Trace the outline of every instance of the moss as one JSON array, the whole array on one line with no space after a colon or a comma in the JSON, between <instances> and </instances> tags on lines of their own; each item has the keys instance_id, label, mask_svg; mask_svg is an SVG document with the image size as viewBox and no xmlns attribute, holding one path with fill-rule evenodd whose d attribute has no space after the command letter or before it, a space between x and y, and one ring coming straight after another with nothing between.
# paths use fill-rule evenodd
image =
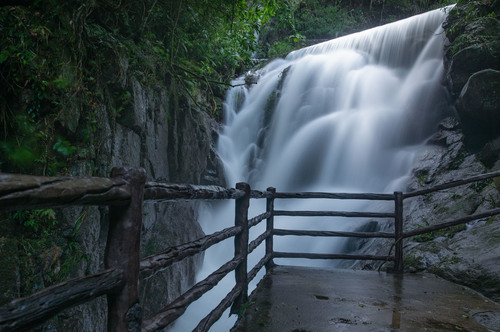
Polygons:
<instances>
[{"instance_id":1,"label":"moss","mask_svg":"<svg viewBox=\"0 0 500 332\"><path fill-rule=\"evenodd\" d=\"M76 265L80 263L85 257L80 251L76 238L79 227L84 220L83 214L69 230L59 222L56 211L49 209L40 209L38 210L19 211L12 213L3 213L2 218L2 225L6 220L9 227L5 229L4 237L0 242L0 263L2 267L2 275L0 279L5 287L0 288L0 297L2 301L9 298L29 295L36 291L67 279L73 271ZM5 266L9 267L4 270Z\"/></svg>"},{"instance_id":2,"label":"moss","mask_svg":"<svg viewBox=\"0 0 500 332\"><path fill-rule=\"evenodd\" d=\"M466 226L467 225L463 224L462 225L458 225L439 230L427 233L420 235L414 237L415 241L420 242L425 242L433 240L436 238L441 237L453 238L456 234L465 230L466 230Z\"/></svg>"},{"instance_id":3,"label":"moss","mask_svg":"<svg viewBox=\"0 0 500 332\"><path fill-rule=\"evenodd\" d=\"M500 177L497 177L493 179L494 184L497 190L500 192Z\"/></svg>"},{"instance_id":4,"label":"moss","mask_svg":"<svg viewBox=\"0 0 500 332\"><path fill-rule=\"evenodd\" d=\"M429 175L427 170L421 170L423 171L419 171L416 175L418 180L418 185L422 187L423 186L429 181Z\"/></svg>"},{"instance_id":5,"label":"moss","mask_svg":"<svg viewBox=\"0 0 500 332\"><path fill-rule=\"evenodd\" d=\"M492 216L488 218L485 224L485 226L489 226L490 225L494 222L498 220L498 216Z\"/></svg>"},{"instance_id":6,"label":"moss","mask_svg":"<svg viewBox=\"0 0 500 332\"><path fill-rule=\"evenodd\" d=\"M493 182L493 180L491 179L485 179L487 180L482 180L474 183L470 185L470 188L476 192L477 193L479 193L485 188Z\"/></svg>"},{"instance_id":7,"label":"moss","mask_svg":"<svg viewBox=\"0 0 500 332\"><path fill-rule=\"evenodd\" d=\"M457 254L455 251L452 256L449 256L445 258L445 259L441 261L440 265L450 265L459 264L462 260Z\"/></svg>"},{"instance_id":8,"label":"moss","mask_svg":"<svg viewBox=\"0 0 500 332\"><path fill-rule=\"evenodd\" d=\"M500 234L496 235L491 235L490 239L488 241L489 244L492 245L499 245L500 243Z\"/></svg>"},{"instance_id":9,"label":"moss","mask_svg":"<svg viewBox=\"0 0 500 332\"><path fill-rule=\"evenodd\" d=\"M442 249L442 246L439 244L435 242L429 242L425 244L425 250L429 252L434 254L438 254Z\"/></svg>"},{"instance_id":10,"label":"moss","mask_svg":"<svg viewBox=\"0 0 500 332\"><path fill-rule=\"evenodd\" d=\"M439 207L435 210L436 215L437 214L444 214L448 212L449 212L450 208L447 206L441 206Z\"/></svg>"},{"instance_id":11,"label":"moss","mask_svg":"<svg viewBox=\"0 0 500 332\"><path fill-rule=\"evenodd\" d=\"M3 237L0 240L0 281L1 279L0 288L0 306L19 296L19 268L18 245L17 240Z\"/></svg>"},{"instance_id":12,"label":"moss","mask_svg":"<svg viewBox=\"0 0 500 332\"><path fill-rule=\"evenodd\" d=\"M450 164L449 166L449 170L455 170L459 169L459 168L464 161L467 156L471 154L464 149L466 148L462 148L457 155Z\"/></svg>"},{"instance_id":13,"label":"moss","mask_svg":"<svg viewBox=\"0 0 500 332\"><path fill-rule=\"evenodd\" d=\"M147 242L144 249L144 255L147 256L154 255L152 254L158 253L159 250L163 248L160 247L160 242L156 236L152 236Z\"/></svg>"},{"instance_id":14,"label":"moss","mask_svg":"<svg viewBox=\"0 0 500 332\"><path fill-rule=\"evenodd\" d=\"M405 268L409 268L422 269L424 264L423 265L422 257L414 256L410 255L406 255L404 258L403 263Z\"/></svg>"}]
</instances>

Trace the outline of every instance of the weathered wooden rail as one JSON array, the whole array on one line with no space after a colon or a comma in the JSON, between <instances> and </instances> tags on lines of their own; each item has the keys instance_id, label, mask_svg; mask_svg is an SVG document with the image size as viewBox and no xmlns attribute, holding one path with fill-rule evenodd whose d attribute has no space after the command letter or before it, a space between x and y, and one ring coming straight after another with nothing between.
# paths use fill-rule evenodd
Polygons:
<instances>
[{"instance_id":1,"label":"weathered wooden rail","mask_svg":"<svg viewBox=\"0 0 500 332\"><path fill-rule=\"evenodd\" d=\"M441 224L404 232L403 227L403 200L408 198L500 176L500 172L489 173L410 193L378 194L308 193L278 193L273 187L263 191L254 191L245 183L238 183L234 189L211 186L177 185L150 182L146 183L145 170L132 168L114 168L110 178L84 177L41 177L25 175L0 174L0 210L14 210L77 205L109 205L109 229L104 260L105 270L95 274L73 279L47 288L30 296L14 300L0 308L0 331L12 331L25 330L40 324L68 307L89 301L99 296L106 295L108 300L108 331L155 331L163 329L183 314L189 305L211 289L230 272L235 271L235 286L219 304L196 326L195 331L207 331L230 306L232 313L236 313L248 299L248 285L263 267L270 269L274 265L273 258L340 259L388 260L394 262L394 272L403 272L403 239L499 214L499 208L445 222ZM142 218L142 206L144 201L170 201L196 199L235 199L235 220L233 226L186 244L168 248L157 254L140 259L139 253ZM138 291L139 281L151 276L174 263L204 251L213 245L230 238L234 238L234 257L206 278L196 284L154 316L143 320ZM290 236L300 236L383 238L393 239L394 256L279 252L273 250L273 236ZM329 216L373 218L392 218L395 223L394 232L354 232L295 230L278 229L274 227L274 218L282 216ZM274 210L275 199L298 199L351 199L394 201L394 213L330 211L294 211ZM266 199L266 211L255 217L248 219L249 199ZM250 253L265 242L265 256L249 271L247 258ZM249 241L249 229L266 220L266 230L253 240Z\"/></svg>"}]
</instances>

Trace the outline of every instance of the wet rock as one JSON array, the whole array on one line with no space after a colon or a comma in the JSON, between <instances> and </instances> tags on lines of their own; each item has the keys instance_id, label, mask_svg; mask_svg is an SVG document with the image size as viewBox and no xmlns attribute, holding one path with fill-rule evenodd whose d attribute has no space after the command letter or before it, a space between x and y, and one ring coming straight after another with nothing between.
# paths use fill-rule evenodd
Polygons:
<instances>
[{"instance_id":1,"label":"wet rock","mask_svg":"<svg viewBox=\"0 0 500 332\"><path fill-rule=\"evenodd\" d=\"M430 269L437 274L448 279L481 291L484 294L496 300L500 300L500 222L494 218L483 220L468 225L466 230L458 233L447 241L448 246L455 254L449 256L437 265Z\"/></svg>"},{"instance_id":2,"label":"wet rock","mask_svg":"<svg viewBox=\"0 0 500 332\"><path fill-rule=\"evenodd\" d=\"M121 125L117 123L115 127L115 133L113 140L111 163L112 166L119 166L121 165L133 167L141 167L141 137L133 131L128 128Z\"/></svg>"},{"instance_id":3,"label":"wet rock","mask_svg":"<svg viewBox=\"0 0 500 332\"><path fill-rule=\"evenodd\" d=\"M65 128L69 131L74 134L78 128L80 113L78 106L73 102L69 102L68 105L65 105L62 110L58 119L59 123Z\"/></svg>"},{"instance_id":4,"label":"wet rock","mask_svg":"<svg viewBox=\"0 0 500 332\"><path fill-rule=\"evenodd\" d=\"M500 71L488 69L474 74L469 78L456 102L456 108L461 119L466 136L468 139L468 145L474 147L479 146L483 146L487 141L500 135L500 114L498 110L500 109Z\"/></svg>"},{"instance_id":5,"label":"wet rock","mask_svg":"<svg viewBox=\"0 0 500 332\"><path fill-rule=\"evenodd\" d=\"M500 290L500 217L492 217L410 238L404 241L404 265L407 272L428 271L460 284L466 285L499 301ZM414 191L465 178L488 171L475 155L467 150L464 143L464 136L456 118L450 117L441 122L437 131L420 150L414 163L414 168L406 191ZM500 203L500 193L492 179L472 184L457 187L416 197L405 199L403 213L405 231L422 228L498 207ZM363 249L364 253L386 255L391 244L383 239L368 243ZM390 222L380 226L381 230L392 231L393 227ZM354 268L363 268L363 264L356 264ZM377 264L371 268L378 268Z\"/></svg>"},{"instance_id":6,"label":"wet rock","mask_svg":"<svg viewBox=\"0 0 500 332\"><path fill-rule=\"evenodd\" d=\"M456 96L458 96L471 75L485 69L499 69L498 56L500 56L500 40L498 37L500 34L500 23L495 17L482 17L465 26L462 33L455 38L451 37L452 43L448 51L447 56L450 60L449 74L452 84L452 93ZM460 26L454 28L460 30Z\"/></svg>"},{"instance_id":7,"label":"wet rock","mask_svg":"<svg viewBox=\"0 0 500 332\"><path fill-rule=\"evenodd\" d=\"M472 314L472 318L480 324L488 327L490 331L494 329L499 331L500 327L500 313L492 311L482 311Z\"/></svg>"},{"instance_id":8,"label":"wet rock","mask_svg":"<svg viewBox=\"0 0 500 332\"><path fill-rule=\"evenodd\" d=\"M405 266L408 271L429 271L448 279L480 291L487 295L498 299L500 292L500 235L499 217L484 220L474 221L462 226L457 226L406 240L404 245L405 259ZM409 190L421 189L487 172L484 166L475 155L466 150L463 142L464 137L459 128L450 119L446 119L440 126L438 131L422 149L415 163L414 174L410 181ZM494 208L500 203L500 195L494 183L490 180L441 191L405 200L404 211L404 230L416 229L440 223Z\"/></svg>"},{"instance_id":9,"label":"wet rock","mask_svg":"<svg viewBox=\"0 0 500 332\"><path fill-rule=\"evenodd\" d=\"M449 89L453 98L456 98L456 106L464 132L468 149L474 152L479 152L486 143L496 138L500 132L497 128L500 121L498 113L499 95L498 97L500 64L498 60L500 56L500 22L497 16L493 14L498 6L498 1L490 2L472 2L462 1L451 11L444 25L447 36L450 42L446 52L445 63L447 70L447 80ZM489 160L488 165L494 164L494 161Z\"/></svg>"},{"instance_id":10,"label":"wet rock","mask_svg":"<svg viewBox=\"0 0 500 332\"><path fill-rule=\"evenodd\" d=\"M493 168L498 160L500 160L500 137L499 137L485 144L485 145L478 155L478 157L483 164L487 167L489 168Z\"/></svg>"},{"instance_id":11,"label":"wet rock","mask_svg":"<svg viewBox=\"0 0 500 332\"><path fill-rule=\"evenodd\" d=\"M189 242L204 235L199 224L185 221L197 220L196 204L188 202L180 203L145 203L145 219L142 232L141 253L142 257L157 253L169 247ZM194 284L196 268L202 263L203 255L198 255L186 259L167 268L140 282L140 295L144 313L144 317L150 317L156 313L158 309L164 307Z\"/></svg>"},{"instance_id":12,"label":"wet rock","mask_svg":"<svg viewBox=\"0 0 500 332\"><path fill-rule=\"evenodd\" d=\"M188 100L183 98L178 105L171 109L170 118L168 122L169 128L168 144L169 178L171 182L179 183L200 184L203 174L206 170L212 144L214 144L211 140L211 131L208 116L192 105Z\"/></svg>"}]
</instances>

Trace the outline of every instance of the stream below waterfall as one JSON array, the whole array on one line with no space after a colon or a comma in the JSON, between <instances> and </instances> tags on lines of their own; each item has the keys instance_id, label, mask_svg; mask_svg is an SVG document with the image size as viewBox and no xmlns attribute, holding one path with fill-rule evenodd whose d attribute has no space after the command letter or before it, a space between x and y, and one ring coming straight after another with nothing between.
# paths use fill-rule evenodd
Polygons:
<instances>
[{"instance_id":1,"label":"stream below waterfall","mask_svg":"<svg viewBox=\"0 0 500 332\"><path fill-rule=\"evenodd\" d=\"M446 16L446 9L440 9L386 25L319 44L293 52L284 59L275 60L253 74L258 83L231 88L225 101L224 122L219 137L217 152L224 166L226 182L231 188L238 182L248 182L253 189L264 190L272 186L281 192L298 191L389 193L398 190L404 191L406 181L413 167L414 157L418 149L435 130L439 121L449 109L448 95L443 84L443 52L445 37L441 26ZM277 217L274 224L278 228L313 230L356 230L366 228L384 228L384 221L373 222L340 218L291 218ZM288 237L275 237L274 249L278 251L333 253L350 251L357 246L345 240L332 238ZM215 288L190 307L172 330L191 331L203 317L211 311L234 285L234 274L230 274ZM379 212L394 208L393 203L387 205L362 201L343 201L309 200L280 202L276 200L276 209L311 210L372 211ZM232 225L234 220L234 202L208 204L200 210L200 222L205 233L209 234ZM233 257L233 239L208 249L198 280L202 279ZM279 264L319 266L338 266L336 262L282 259L274 261ZM250 218L265 211L265 200L251 200ZM228 331L236 318L228 319L226 313L222 320L213 327L211 331ZM249 259L249 269L263 256L264 248L258 248ZM263 227L251 230L250 241L263 232ZM243 84L246 77L242 77L233 84Z\"/></svg>"}]
</instances>

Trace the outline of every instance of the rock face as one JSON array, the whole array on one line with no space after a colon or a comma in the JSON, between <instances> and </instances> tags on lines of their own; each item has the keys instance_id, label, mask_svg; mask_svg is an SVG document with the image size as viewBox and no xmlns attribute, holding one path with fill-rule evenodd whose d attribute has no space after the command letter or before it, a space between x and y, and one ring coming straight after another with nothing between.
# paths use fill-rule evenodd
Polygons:
<instances>
[{"instance_id":1,"label":"rock face","mask_svg":"<svg viewBox=\"0 0 500 332\"><path fill-rule=\"evenodd\" d=\"M162 181L197 184L221 184L217 160L213 151L213 123L204 112L192 106L184 97L174 96L163 87L145 85L131 75L124 79L122 89L130 90L133 102L121 111L118 118L104 97L97 116L98 124L94 146L89 146L90 159L84 159L72 167L73 175L92 175L96 172L108 177L113 166L144 167L147 173L147 181ZM205 235L197 221L197 202L145 202L141 241L141 257L157 253L166 248L195 240ZM75 277L94 273L104 268L103 259L108 227L108 209L104 207L72 207L55 211L64 233L73 238L79 251L68 277ZM140 285L140 294L144 317L150 317L193 284L203 257L199 255L180 262L142 281ZM66 310L42 326L40 331L102 331L106 330L107 306L105 296L92 301ZM6 286L1 288L1 304L19 296L21 279L17 252L18 240L0 235L0 261L8 270L2 268L1 279ZM39 289L47 286L42 275L36 277Z\"/></svg>"},{"instance_id":2,"label":"rock face","mask_svg":"<svg viewBox=\"0 0 500 332\"><path fill-rule=\"evenodd\" d=\"M492 217L409 239L404 243L405 266L408 271L429 271L455 282L466 285L498 300L500 292L500 217ZM447 118L442 123L438 131L420 152L408 190L411 191L421 189L487 172L485 167L474 154L469 153L465 148L464 137L455 118ZM500 204L500 196L497 188L492 180L484 181L405 200L404 219L406 231L433 225L449 220L495 208Z\"/></svg>"},{"instance_id":3,"label":"rock face","mask_svg":"<svg viewBox=\"0 0 500 332\"><path fill-rule=\"evenodd\" d=\"M186 101L174 102L168 92L158 87L145 86L131 76L130 83L134 103L122 111L116 121L112 121L111 111L104 106L100 115L100 136L105 138L95 154L96 161L107 174L113 166L145 167L147 174L147 181L163 181L198 184L203 183L213 144L211 137L212 129L207 115L194 108ZM188 242L203 236L203 232L197 221L196 204L188 202L170 203L152 203L144 203L144 213L141 243L141 253L143 257L156 253L168 247ZM201 255L187 259L141 282L140 287L144 318L154 314L194 282L197 269L201 262ZM91 209L80 231L79 244L88 259L75 271L75 275L95 272L102 268L103 254L107 229L107 208ZM90 304L81 305L64 313L55 324L56 330L105 331L106 317L106 300L102 298ZM72 212L70 208L62 215L71 223L82 212L75 208ZM75 169L75 174L85 174L90 165L81 164Z\"/></svg>"}]
</instances>

